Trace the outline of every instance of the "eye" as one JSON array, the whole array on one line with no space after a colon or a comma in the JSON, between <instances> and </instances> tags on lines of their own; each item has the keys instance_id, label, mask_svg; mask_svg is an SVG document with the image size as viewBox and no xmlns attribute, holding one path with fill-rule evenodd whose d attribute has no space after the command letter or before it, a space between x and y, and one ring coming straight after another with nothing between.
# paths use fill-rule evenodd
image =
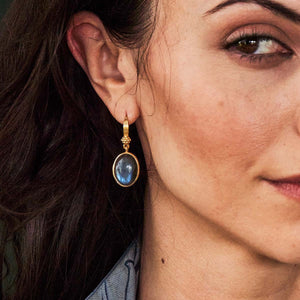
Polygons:
<instances>
[{"instance_id":1,"label":"eye","mask_svg":"<svg viewBox=\"0 0 300 300\"><path fill-rule=\"evenodd\" d=\"M284 47L278 42L271 38L265 37L254 37L250 38L245 38L237 42L236 45L231 45L237 50L243 53L248 54L264 54L285 53L290 53L290 51Z\"/></svg>"},{"instance_id":2,"label":"eye","mask_svg":"<svg viewBox=\"0 0 300 300\"><path fill-rule=\"evenodd\" d=\"M288 47L279 41L272 37L264 36L251 35L249 36L241 36L233 42L228 43L225 47L230 53L237 55L242 59L246 59L250 62L253 63L257 62L263 64L269 63L271 67L272 66L283 61L285 59L291 58L294 54L292 50Z\"/></svg>"}]
</instances>

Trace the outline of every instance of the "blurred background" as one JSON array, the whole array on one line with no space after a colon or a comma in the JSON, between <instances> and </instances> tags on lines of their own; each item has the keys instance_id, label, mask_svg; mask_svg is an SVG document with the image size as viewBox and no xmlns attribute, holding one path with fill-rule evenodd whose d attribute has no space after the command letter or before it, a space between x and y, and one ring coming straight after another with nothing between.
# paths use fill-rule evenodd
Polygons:
<instances>
[{"instance_id":1,"label":"blurred background","mask_svg":"<svg viewBox=\"0 0 300 300\"><path fill-rule=\"evenodd\" d=\"M0 18L2 18L5 13L6 10L9 5L9 3L12 1L10 0L0 0Z\"/></svg>"}]
</instances>

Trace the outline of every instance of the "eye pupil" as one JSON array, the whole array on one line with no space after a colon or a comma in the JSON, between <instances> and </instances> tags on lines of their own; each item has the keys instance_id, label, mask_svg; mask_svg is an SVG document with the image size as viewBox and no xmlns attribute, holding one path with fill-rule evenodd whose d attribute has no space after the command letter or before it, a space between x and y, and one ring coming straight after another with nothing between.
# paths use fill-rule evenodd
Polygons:
<instances>
[{"instance_id":1,"label":"eye pupil","mask_svg":"<svg viewBox=\"0 0 300 300\"><path fill-rule=\"evenodd\" d=\"M255 53L259 46L259 43L257 39L253 39L253 38L251 39L245 39L238 42L238 50L240 51L248 54Z\"/></svg>"}]
</instances>

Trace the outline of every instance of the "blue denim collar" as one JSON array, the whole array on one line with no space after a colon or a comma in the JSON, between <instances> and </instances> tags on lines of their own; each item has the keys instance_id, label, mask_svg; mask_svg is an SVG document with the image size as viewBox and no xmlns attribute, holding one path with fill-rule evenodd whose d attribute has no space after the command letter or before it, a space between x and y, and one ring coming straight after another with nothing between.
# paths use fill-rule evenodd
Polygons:
<instances>
[{"instance_id":1,"label":"blue denim collar","mask_svg":"<svg viewBox=\"0 0 300 300\"><path fill-rule=\"evenodd\" d=\"M96 288L85 300L135 300L136 298L138 283L140 264L140 246L139 239L135 239L130 245L122 256L119 260L107 275L100 283Z\"/></svg>"}]
</instances>

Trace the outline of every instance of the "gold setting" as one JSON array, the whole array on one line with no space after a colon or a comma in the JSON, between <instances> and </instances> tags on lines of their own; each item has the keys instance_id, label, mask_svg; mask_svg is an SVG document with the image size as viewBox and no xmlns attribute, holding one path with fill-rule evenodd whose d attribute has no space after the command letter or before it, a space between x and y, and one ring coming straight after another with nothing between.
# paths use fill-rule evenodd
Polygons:
<instances>
[{"instance_id":1,"label":"gold setting","mask_svg":"<svg viewBox=\"0 0 300 300\"><path fill-rule=\"evenodd\" d=\"M139 162L136 156L128 151L130 147L131 138L129 136L129 123L127 117L126 117L123 124L123 138L122 136L121 142L123 143L123 147L125 151L125 152L118 155L113 164L112 169L113 176L115 180L118 184L119 185L123 187L131 187L137 180L139 178L140 170ZM117 178L115 171L116 165L118 160L123 156L125 156L126 155L130 155L134 160L136 164L137 168L137 172L136 176L134 180L131 184L127 185L123 185Z\"/></svg>"}]
</instances>

